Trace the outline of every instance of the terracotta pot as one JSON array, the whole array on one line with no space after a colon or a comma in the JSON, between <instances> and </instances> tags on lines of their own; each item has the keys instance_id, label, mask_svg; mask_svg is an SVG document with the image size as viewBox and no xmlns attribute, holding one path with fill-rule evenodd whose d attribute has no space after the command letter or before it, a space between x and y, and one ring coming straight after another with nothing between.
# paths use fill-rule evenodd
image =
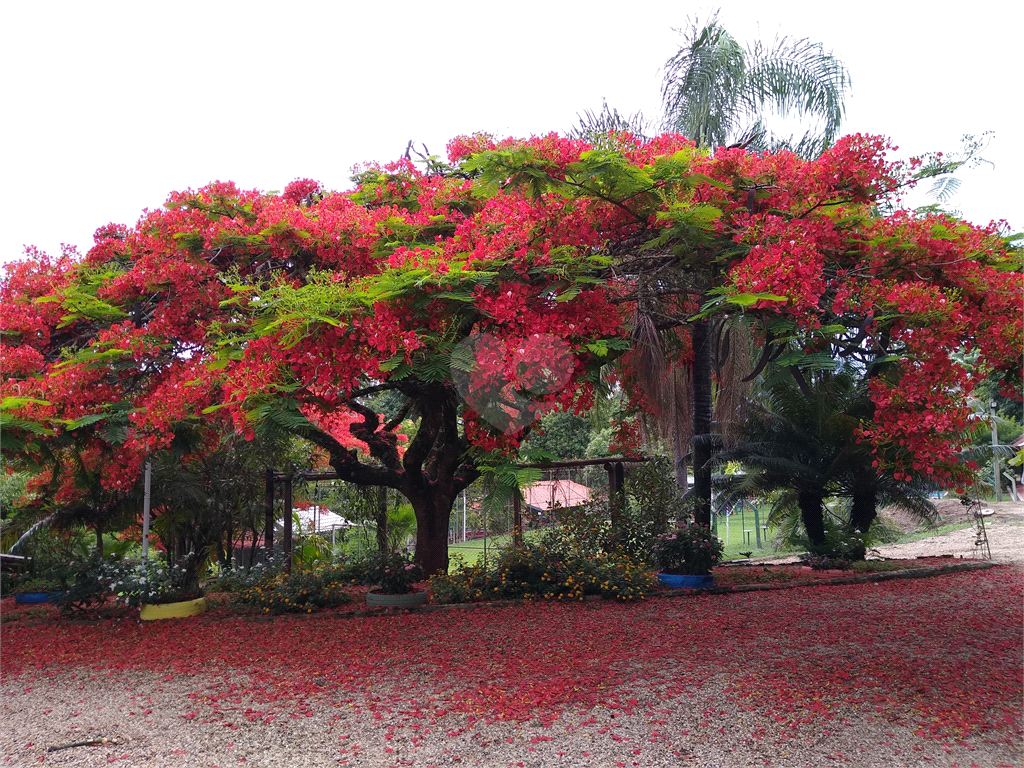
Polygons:
<instances>
[{"instance_id":1,"label":"terracotta pot","mask_svg":"<svg viewBox=\"0 0 1024 768\"><path fill-rule=\"evenodd\" d=\"M428 601L429 595L427 591L423 590L400 594L391 594L380 592L375 590L366 593L366 604L371 607L389 607L404 608L413 607L424 604Z\"/></svg>"},{"instance_id":2,"label":"terracotta pot","mask_svg":"<svg viewBox=\"0 0 1024 768\"><path fill-rule=\"evenodd\" d=\"M205 612L207 607L205 598L199 598L194 600L159 604L142 604L140 611L140 618L147 621L152 620L189 617L199 615Z\"/></svg>"},{"instance_id":3,"label":"terracotta pot","mask_svg":"<svg viewBox=\"0 0 1024 768\"><path fill-rule=\"evenodd\" d=\"M657 577L661 583L670 588L709 588L714 587L714 577L712 574L702 575L677 575L658 572Z\"/></svg>"}]
</instances>

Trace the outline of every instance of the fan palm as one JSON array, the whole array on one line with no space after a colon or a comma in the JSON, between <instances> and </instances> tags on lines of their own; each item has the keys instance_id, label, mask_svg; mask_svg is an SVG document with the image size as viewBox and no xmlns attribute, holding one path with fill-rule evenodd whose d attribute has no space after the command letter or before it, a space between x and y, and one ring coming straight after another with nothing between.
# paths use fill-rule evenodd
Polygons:
<instances>
[{"instance_id":1,"label":"fan palm","mask_svg":"<svg viewBox=\"0 0 1024 768\"><path fill-rule=\"evenodd\" d=\"M666 128L682 133L704 147L710 148L738 144L757 150L772 148L788 148L805 157L815 157L831 144L838 133L844 110L843 97L850 80L845 65L820 45L806 39L777 38L770 47L759 42L743 47L718 23L717 12L703 27L696 20L686 35L684 44L666 64L662 95ZM822 124L818 130L808 130L800 140L770 135L763 116L772 109L782 118L816 119Z\"/></svg>"},{"instance_id":2,"label":"fan palm","mask_svg":"<svg viewBox=\"0 0 1024 768\"><path fill-rule=\"evenodd\" d=\"M819 372L802 387L784 370L767 380L759 398L748 403L744 442L718 456L719 462L740 461L747 473L725 478L723 502L729 503L747 495L773 498L769 522L776 525L789 514L798 512L810 542L817 545L825 542L825 501L833 497L850 500L850 529L865 533L877 515L877 504L897 506L927 520L932 517L935 509L924 493L874 466L870 445L857 441L857 426L870 417L871 402L865 385L848 372Z\"/></svg>"}]
</instances>

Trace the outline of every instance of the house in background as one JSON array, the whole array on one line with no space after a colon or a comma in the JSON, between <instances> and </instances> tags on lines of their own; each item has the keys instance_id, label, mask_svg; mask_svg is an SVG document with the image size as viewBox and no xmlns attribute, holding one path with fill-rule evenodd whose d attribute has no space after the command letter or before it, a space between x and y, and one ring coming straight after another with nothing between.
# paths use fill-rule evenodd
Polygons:
<instances>
[{"instance_id":1,"label":"house in background","mask_svg":"<svg viewBox=\"0 0 1024 768\"><path fill-rule=\"evenodd\" d=\"M321 533L329 533L338 529L355 527L356 524L324 507L314 505L304 509L298 508L294 509L299 517L302 531L306 533L316 532Z\"/></svg>"},{"instance_id":2,"label":"house in background","mask_svg":"<svg viewBox=\"0 0 1024 768\"><path fill-rule=\"evenodd\" d=\"M561 509L570 509L591 501L592 497L591 488L570 480L542 480L522 488L525 512L535 518L540 525L549 522L556 513L552 510Z\"/></svg>"}]
</instances>

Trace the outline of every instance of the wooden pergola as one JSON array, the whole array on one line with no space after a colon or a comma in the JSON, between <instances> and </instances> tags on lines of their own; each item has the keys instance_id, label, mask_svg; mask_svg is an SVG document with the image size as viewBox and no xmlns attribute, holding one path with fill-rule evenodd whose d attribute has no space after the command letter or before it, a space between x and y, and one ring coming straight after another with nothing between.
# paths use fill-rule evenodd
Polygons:
<instances>
[{"instance_id":1,"label":"wooden pergola","mask_svg":"<svg viewBox=\"0 0 1024 768\"><path fill-rule=\"evenodd\" d=\"M280 472L267 468L266 474L264 544L269 553L273 547L275 515L274 510L277 483L282 484L284 511L282 548L285 555L285 567L287 572L291 571L292 547L293 481L312 482L340 479L335 471L312 471ZM651 460L646 457L610 457L608 458L575 460L545 463L514 465L518 468L555 469L602 465L608 473L608 484L613 520L621 502L621 493L624 483L625 465L642 463ZM514 524L514 540L517 546L522 540L522 520L521 497L518 493L513 496Z\"/></svg>"}]
</instances>

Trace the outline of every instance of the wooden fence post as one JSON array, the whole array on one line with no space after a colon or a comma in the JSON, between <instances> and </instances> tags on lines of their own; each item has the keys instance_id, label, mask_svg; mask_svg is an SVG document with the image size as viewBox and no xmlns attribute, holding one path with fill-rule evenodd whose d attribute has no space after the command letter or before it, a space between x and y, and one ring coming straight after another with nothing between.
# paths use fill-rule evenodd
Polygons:
<instances>
[{"instance_id":1,"label":"wooden fence post","mask_svg":"<svg viewBox=\"0 0 1024 768\"><path fill-rule=\"evenodd\" d=\"M292 491L292 474L290 473L285 476L284 483L284 509L283 532L283 546L285 561L285 572L290 574L292 569L292 506L293 502Z\"/></svg>"},{"instance_id":2,"label":"wooden fence post","mask_svg":"<svg viewBox=\"0 0 1024 768\"><path fill-rule=\"evenodd\" d=\"M275 474L272 468L266 469L265 502L265 516L264 541L268 558L272 555L273 546L274 512ZM255 540L252 545L255 547Z\"/></svg>"}]
</instances>

